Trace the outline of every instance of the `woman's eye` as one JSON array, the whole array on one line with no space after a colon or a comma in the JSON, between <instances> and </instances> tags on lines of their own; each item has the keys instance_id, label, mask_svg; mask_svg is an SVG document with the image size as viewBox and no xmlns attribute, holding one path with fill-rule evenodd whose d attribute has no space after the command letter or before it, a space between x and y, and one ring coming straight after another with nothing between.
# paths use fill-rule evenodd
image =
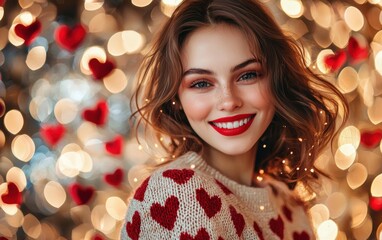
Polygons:
<instances>
[{"instance_id":1,"label":"woman's eye","mask_svg":"<svg viewBox=\"0 0 382 240\"><path fill-rule=\"evenodd\" d=\"M206 88L211 86L211 84L209 82L205 81L195 81L197 82L193 82L191 85L191 88Z\"/></svg>"},{"instance_id":2,"label":"woman's eye","mask_svg":"<svg viewBox=\"0 0 382 240\"><path fill-rule=\"evenodd\" d=\"M248 72L240 76L239 80L249 80L260 77L262 75L258 72Z\"/></svg>"}]
</instances>

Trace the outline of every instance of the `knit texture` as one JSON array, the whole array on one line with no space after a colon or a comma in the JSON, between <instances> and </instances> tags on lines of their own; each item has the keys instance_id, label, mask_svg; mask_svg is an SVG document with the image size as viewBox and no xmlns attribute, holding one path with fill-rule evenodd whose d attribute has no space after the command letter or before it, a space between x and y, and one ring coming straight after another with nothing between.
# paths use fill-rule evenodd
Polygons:
<instances>
[{"instance_id":1,"label":"knit texture","mask_svg":"<svg viewBox=\"0 0 382 240\"><path fill-rule=\"evenodd\" d=\"M296 201L291 191L282 183L267 177L260 182L261 187L249 187L238 183L226 177L210 166L197 154L193 152L189 152L176 160L158 169L137 188L129 201L129 205L125 221L121 231L121 239L175 239L218 240L253 239L268 240L277 239L305 240L314 239L310 221L300 201Z\"/></svg>"}]
</instances>

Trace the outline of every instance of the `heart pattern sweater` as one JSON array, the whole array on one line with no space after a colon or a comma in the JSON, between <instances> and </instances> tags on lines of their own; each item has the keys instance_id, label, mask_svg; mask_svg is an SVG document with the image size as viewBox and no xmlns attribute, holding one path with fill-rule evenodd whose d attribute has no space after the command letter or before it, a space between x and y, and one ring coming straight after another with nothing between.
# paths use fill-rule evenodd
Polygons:
<instances>
[{"instance_id":1,"label":"heart pattern sweater","mask_svg":"<svg viewBox=\"0 0 382 240\"><path fill-rule=\"evenodd\" d=\"M158 169L137 188L129 200L129 205L124 225L121 230L121 239L130 239L135 240L144 239L219 240L253 239L266 240L278 239L305 240L311 240L315 238L307 215L304 207L293 195L291 191L282 183L265 176L260 183L262 187L251 187L240 184L226 177L206 163L197 153L189 152L176 160Z\"/></svg>"}]
</instances>

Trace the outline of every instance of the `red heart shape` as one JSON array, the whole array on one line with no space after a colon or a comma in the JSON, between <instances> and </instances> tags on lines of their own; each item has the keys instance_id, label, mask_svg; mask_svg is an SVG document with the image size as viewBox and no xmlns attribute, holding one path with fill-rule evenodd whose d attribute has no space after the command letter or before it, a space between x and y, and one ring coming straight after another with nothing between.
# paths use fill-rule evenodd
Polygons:
<instances>
[{"instance_id":1,"label":"red heart shape","mask_svg":"<svg viewBox=\"0 0 382 240\"><path fill-rule=\"evenodd\" d=\"M113 173L107 174L104 176L104 180L109 184L116 187L120 185L122 182L124 174L123 170L121 168L117 168Z\"/></svg>"},{"instance_id":2,"label":"red heart shape","mask_svg":"<svg viewBox=\"0 0 382 240\"><path fill-rule=\"evenodd\" d=\"M54 147L63 137L66 131L65 127L63 125L59 124L55 125L45 125L41 127L40 132L41 137L49 146Z\"/></svg>"},{"instance_id":3,"label":"red heart shape","mask_svg":"<svg viewBox=\"0 0 382 240\"><path fill-rule=\"evenodd\" d=\"M132 222L127 222L126 226L126 230L129 237L133 240L137 240L139 239L141 223L141 219L138 211L135 211L132 218Z\"/></svg>"},{"instance_id":4,"label":"red heart shape","mask_svg":"<svg viewBox=\"0 0 382 240\"><path fill-rule=\"evenodd\" d=\"M362 145L368 148L373 148L377 146L380 142L382 138L382 130L378 129L377 130L371 131L366 131L361 133L361 136L360 141Z\"/></svg>"},{"instance_id":5,"label":"red heart shape","mask_svg":"<svg viewBox=\"0 0 382 240\"><path fill-rule=\"evenodd\" d=\"M221 204L221 200L218 196L214 196L210 197L206 190L203 188L201 188L196 190L196 198L199 203L204 210L206 214L209 218L211 218L220 211L222 203Z\"/></svg>"},{"instance_id":6,"label":"red heart shape","mask_svg":"<svg viewBox=\"0 0 382 240\"><path fill-rule=\"evenodd\" d=\"M215 179L215 181L222 190L226 195L232 194L232 192L223 184L219 181Z\"/></svg>"},{"instance_id":7,"label":"red heart shape","mask_svg":"<svg viewBox=\"0 0 382 240\"><path fill-rule=\"evenodd\" d=\"M290 209L288 207L284 205L282 209L283 212L285 217L291 222L292 222L292 213Z\"/></svg>"},{"instance_id":8,"label":"red heart shape","mask_svg":"<svg viewBox=\"0 0 382 240\"><path fill-rule=\"evenodd\" d=\"M82 205L88 203L92 197L95 191L93 187L89 186L87 187L79 185L81 184L76 183L69 185L69 192L72 198L77 205Z\"/></svg>"},{"instance_id":9,"label":"red heart shape","mask_svg":"<svg viewBox=\"0 0 382 240\"><path fill-rule=\"evenodd\" d=\"M210 237L208 233L205 228L200 228L202 229L199 229L195 237L186 232L182 232L180 236L180 240L209 240L210 238Z\"/></svg>"},{"instance_id":10,"label":"red heart shape","mask_svg":"<svg viewBox=\"0 0 382 240\"><path fill-rule=\"evenodd\" d=\"M92 58L88 63L90 71L91 71L94 78L95 79L99 80L104 78L105 77L109 74L110 74L113 69L115 69L115 65L113 61L107 60L105 62L101 62L96 58Z\"/></svg>"},{"instance_id":11,"label":"red heart shape","mask_svg":"<svg viewBox=\"0 0 382 240\"><path fill-rule=\"evenodd\" d=\"M123 137L119 135L118 135L111 141L106 142L105 144L105 148L108 153L115 155L120 155L122 153L123 143Z\"/></svg>"},{"instance_id":12,"label":"red heart shape","mask_svg":"<svg viewBox=\"0 0 382 240\"><path fill-rule=\"evenodd\" d=\"M142 183L139 188L137 188L134 195L134 199L135 199L141 202L144 200L144 196L150 179L150 177L149 177L145 179Z\"/></svg>"},{"instance_id":13,"label":"red heart shape","mask_svg":"<svg viewBox=\"0 0 382 240\"><path fill-rule=\"evenodd\" d=\"M103 236L99 234L97 234L93 236L92 239L93 240L104 240Z\"/></svg>"},{"instance_id":14,"label":"red heart shape","mask_svg":"<svg viewBox=\"0 0 382 240\"><path fill-rule=\"evenodd\" d=\"M4 203L9 204L18 204L18 205L22 203L22 195L18 188L16 184L12 182L8 182L10 183L7 183L7 192L1 195L1 198Z\"/></svg>"},{"instance_id":15,"label":"red heart shape","mask_svg":"<svg viewBox=\"0 0 382 240\"><path fill-rule=\"evenodd\" d=\"M367 58L369 53L368 48L366 47L361 47L356 38L352 37L349 38L348 46L348 50L349 54L353 60L354 61L356 62Z\"/></svg>"},{"instance_id":16,"label":"red heart shape","mask_svg":"<svg viewBox=\"0 0 382 240\"><path fill-rule=\"evenodd\" d=\"M86 34L86 30L83 25L79 24L72 27L72 28L67 25L62 25L57 28L55 32L55 39L58 45L63 48L71 52L77 49L78 46L82 43L85 38Z\"/></svg>"},{"instance_id":17,"label":"red heart shape","mask_svg":"<svg viewBox=\"0 0 382 240\"><path fill-rule=\"evenodd\" d=\"M1 118L4 114L6 109L5 102L4 103L3 99L0 98L0 116Z\"/></svg>"},{"instance_id":18,"label":"red heart shape","mask_svg":"<svg viewBox=\"0 0 382 240\"><path fill-rule=\"evenodd\" d=\"M105 124L107 120L108 114L108 106L106 102L104 101L99 101L96 105L95 107L87 109L84 110L82 115L84 120L92 122L97 125L101 126Z\"/></svg>"},{"instance_id":19,"label":"red heart shape","mask_svg":"<svg viewBox=\"0 0 382 240\"><path fill-rule=\"evenodd\" d=\"M272 219L269 221L269 225L271 229L276 235L280 237L280 239L283 239L284 233L284 223L280 216L279 215L277 219Z\"/></svg>"},{"instance_id":20,"label":"red heart shape","mask_svg":"<svg viewBox=\"0 0 382 240\"><path fill-rule=\"evenodd\" d=\"M381 211L382 209L382 197L376 197L370 196L369 202L369 206L375 211Z\"/></svg>"},{"instance_id":21,"label":"red heart shape","mask_svg":"<svg viewBox=\"0 0 382 240\"><path fill-rule=\"evenodd\" d=\"M194 175L194 171L189 169L170 169L165 171L164 171L162 175L167 178L169 178L176 182L178 184L184 184Z\"/></svg>"},{"instance_id":22,"label":"red heart shape","mask_svg":"<svg viewBox=\"0 0 382 240\"><path fill-rule=\"evenodd\" d=\"M300 234L296 232L293 233L293 240L309 240L310 238L308 234L304 231L303 230Z\"/></svg>"},{"instance_id":23,"label":"red heart shape","mask_svg":"<svg viewBox=\"0 0 382 240\"><path fill-rule=\"evenodd\" d=\"M261 229L257 223L255 221L253 225L255 231L256 231L258 236L260 239L261 240L265 240Z\"/></svg>"},{"instance_id":24,"label":"red heart shape","mask_svg":"<svg viewBox=\"0 0 382 240\"><path fill-rule=\"evenodd\" d=\"M229 206L229 207L231 218L232 221L236 230L238 237L240 237L244 229L245 223L243 215L237 212L235 208L233 206Z\"/></svg>"},{"instance_id":25,"label":"red heart shape","mask_svg":"<svg viewBox=\"0 0 382 240\"><path fill-rule=\"evenodd\" d=\"M324 62L327 67L332 71L335 71L339 69L343 66L346 61L347 58L346 53L344 50L340 50L334 54L328 55L324 58Z\"/></svg>"},{"instance_id":26,"label":"red heart shape","mask_svg":"<svg viewBox=\"0 0 382 240\"><path fill-rule=\"evenodd\" d=\"M3 6L5 2L5 0L0 0L0 6Z\"/></svg>"},{"instance_id":27,"label":"red heart shape","mask_svg":"<svg viewBox=\"0 0 382 240\"><path fill-rule=\"evenodd\" d=\"M22 24L17 24L14 29L16 35L23 39L26 45L30 45L33 41L39 34L40 33L42 28L41 24L39 20L34 21L34 22L27 26L25 26Z\"/></svg>"},{"instance_id":28,"label":"red heart shape","mask_svg":"<svg viewBox=\"0 0 382 240\"><path fill-rule=\"evenodd\" d=\"M179 209L179 202L178 198L174 196L170 196L165 202L165 206L161 206L159 203L155 203L151 206L150 211L151 217L158 223L162 226L169 230L173 230L176 221L178 209Z\"/></svg>"}]
</instances>

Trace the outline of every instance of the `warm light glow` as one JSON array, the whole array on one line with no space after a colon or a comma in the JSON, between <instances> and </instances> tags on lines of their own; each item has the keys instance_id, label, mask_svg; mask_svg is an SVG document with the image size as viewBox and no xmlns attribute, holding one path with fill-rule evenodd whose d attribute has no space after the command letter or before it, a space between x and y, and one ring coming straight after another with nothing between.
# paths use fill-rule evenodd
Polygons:
<instances>
[{"instance_id":1,"label":"warm light glow","mask_svg":"<svg viewBox=\"0 0 382 240\"><path fill-rule=\"evenodd\" d=\"M324 28L328 28L331 26L332 22L332 11L331 7L323 2L319 1L315 1L317 2L312 3L310 8L311 14L315 22L319 25Z\"/></svg>"},{"instance_id":2,"label":"warm light glow","mask_svg":"<svg viewBox=\"0 0 382 240\"><path fill-rule=\"evenodd\" d=\"M364 25L364 19L363 15L361 11L355 7L351 6L350 6L345 10L344 17L345 21L349 28L354 31L358 31L362 29Z\"/></svg>"},{"instance_id":3,"label":"warm light glow","mask_svg":"<svg viewBox=\"0 0 382 240\"><path fill-rule=\"evenodd\" d=\"M16 167L11 167L13 168L9 169L6 175L6 181L8 182L12 182L16 184L19 191L22 192L25 188L27 184L27 180L25 175L23 171L20 168Z\"/></svg>"},{"instance_id":4,"label":"warm light glow","mask_svg":"<svg viewBox=\"0 0 382 240\"><path fill-rule=\"evenodd\" d=\"M145 43L145 40L143 36L139 33L135 31L129 30L122 32L122 37L124 46L126 53L130 54L139 52L141 50Z\"/></svg>"},{"instance_id":5,"label":"warm light glow","mask_svg":"<svg viewBox=\"0 0 382 240\"><path fill-rule=\"evenodd\" d=\"M382 106L382 97L375 97L374 102L372 106L368 108L367 112L369 119L372 123L376 125L382 122L382 110L381 112Z\"/></svg>"},{"instance_id":6,"label":"warm light glow","mask_svg":"<svg viewBox=\"0 0 382 240\"><path fill-rule=\"evenodd\" d=\"M328 73L330 70L330 68L328 68L324 61L325 57L329 55L333 55L334 54L333 50L329 49L323 49L317 56L317 66L318 70L319 70L323 73Z\"/></svg>"},{"instance_id":7,"label":"warm light glow","mask_svg":"<svg viewBox=\"0 0 382 240\"><path fill-rule=\"evenodd\" d=\"M350 200L350 207L349 207L351 219L352 220L351 225L352 228L358 227L359 225L363 223L363 222L367 216L368 211L368 207L366 203L360 199L354 198Z\"/></svg>"},{"instance_id":8,"label":"warm light glow","mask_svg":"<svg viewBox=\"0 0 382 240\"><path fill-rule=\"evenodd\" d=\"M16 110L11 110L7 112L4 117L4 123L5 127L10 133L15 134L16 134L23 128L24 124L24 119L20 111Z\"/></svg>"},{"instance_id":9,"label":"warm light glow","mask_svg":"<svg viewBox=\"0 0 382 240\"><path fill-rule=\"evenodd\" d=\"M1 129L0 132L0 149L4 147L6 140L6 138L4 133Z\"/></svg>"},{"instance_id":10,"label":"warm light glow","mask_svg":"<svg viewBox=\"0 0 382 240\"><path fill-rule=\"evenodd\" d=\"M350 29L349 29L344 21L341 20L334 23L330 30L330 38L335 45L339 48L344 48L347 46L349 39L350 33Z\"/></svg>"},{"instance_id":11,"label":"warm light glow","mask_svg":"<svg viewBox=\"0 0 382 240\"><path fill-rule=\"evenodd\" d=\"M92 58L96 58L103 62L105 62L107 57L105 50L101 47L97 46L93 46L85 50L81 60L80 66L81 68L81 72L87 75L90 75L91 73L88 63Z\"/></svg>"},{"instance_id":12,"label":"warm light glow","mask_svg":"<svg viewBox=\"0 0 382 240\"><path fill-rule=\"evenodd\" d=\"M341 217L344 213L347 208L347 199L345 195L343 193L339 192L335 192L328 196L325 202L327 207L328 207L330 214L330 218L335 219Z\"/></svg>"},{"instance_id":13,"label":"warm light glow","mask_svg":"<svg viewBox=\"0 0 382 240\"><path fill-rule=\"evenodd\" d=\"M127 210L127 207L125 203L121 198L117 197L111 197L107 199L105 206L107 211L110 216L119 221L124 219L125 218L125 214Z\"/></svg>"},{"instance_id":14,"label":"warm light glow","mask_svg":"<svg viewBox=\"0 0 382 240\"><path fill-rule=\"evenodd\" d=\"M151 5L152 0L132 0L132 2L131 0L132 4L138 7L145 7L149 5L150 3Z\"/></svg>"},{"instance_id":15,"label":"warm light glow","mask_svg":"<svg viewBox=\"0 0 382 240\"><path fill-rule=\"evenodd\" d=\"M382 174L380 174L376 177L375 177L371 185L371 189L370 191L372 196L377 197L382 197Z\"/></svg>"},{"instance_id":16,"label":"warm light glow","mask_svg":"<svg viewBox=\"0 0 382 240\"><path fill-rule=\"evenodd\" d=\"M48 203L52 206L56 208L59 208L65 203L66 199L66 194L65 190L62 186L62 185L57 182L53 181L50 181L45 185L44 190L44 196Z\"/></svg>"},{"instance_id":17,"label":"warm light glow","mask_svg":"<svg viewBox=\"0 0 382 240\"><path fill-rule=\"evenodd\" d=\"M351 189L355 189L361 186L367 180L368 174L366 167L363 164L359 163L355 163L348 169L348 173L346 178L348 184Z\"/></svg>"},{"instance_id":18,"label":"warm light glow","mask_svg":"<svg viewBox=\"0 0 382 240\"><path fill-rule=\"evenodd\" d=\"M34 239L36 239L40 236L41 232L42 231L40 222L36 217L31 214L27 214L24 218L24 221L22 227L25 233L30 237Z\"/></svg>"},{"instance_id":19,"label":"warm light glow","mask_svg":"<svg viewBox=\"0 0 382 240\"><path fill-rule=\"evenodd\" d=\"M54 109L54 113L57 120L59 122L62 124L67 124L73 121L77 115L78 111L78 108L76 103L70 99L64 98L65 99L60 99L56 104Z\"/></svg>"},{"instance_id":20,"label":"warm light glow","mask_svg":"<svg viewBox=\"0 0 382 240\"><path fill-rule=\"evenodd\" d=\"M52 103L52 101L48 98L40 96L36 96L38 97L35 97L30 101L29 108L30 113L33 118L38 121L43 122L47 119L52 112L53 108Z\"/></svg>"},{"instance_id":21,"label":"warm light glow","mask_svg":"<svg viewBox=\"0 0 382 240\"><path fill-rule=\"evenodd\" d=\"M11 145L12 152L15 157L24 162L28 162L33 156L35 152L35 145L33 141L29 135L23 134L24 135L19 135L14 138Z\"/></svg>"},{"instance_id":22,"label":"warm light glow","mask_svg":"<svg viewBox=\"0 0 382 240\"><path fill-rule=\"evenodd\" d=\"M46 53L45 48L41 46L37 46L37 47L32 48L29 52L26 59L26 65L33 71L40 69L45 63L46 59Z\"/></svg>"},{"instance_id":23,"label":"warm light glow","mask_svg":"<svg viewBox=\"0 0 382 240\"><path fill-rule=\"evenodd\" d=\"M112 15L106 14L102 12L91 18L88 25L89 31L89 32L94 33L102 33L109 32L111 33L115 31L113 30L117 30L117 24L115 19Z\"/></svg>"},{"instance_id":24,"label":"warm light glow","mask_svg":"<svg viewBox=\"0 0 382 240\"><path fill-rule=\"evenodd\" d=\"M108 42L107 47L109 53L114 56L120 56L126 53L125 48L123 41L123 32L117 32L111 36Z\"/></svg>"},{"instance_id":25,"label":"warm light glow","mask_svg":"<svg viewBox=\"0 0 382 240\"><path fill-rule=\"evenodd\" d=\"M320 224L318 228L317 229L317 236L319 240L335 240L337 236L338 232L338 227L336 223L332 220L327 220Z\"/></svg>"},{"instance_id":26,"label":"warm light glow","mask_svg":"<svg viewBox=\"0 0 382 240\"><path fill-rule=\"evenodd\" d=\"M304 8L302 2L299 0L281 0L281 6L283 11L289 16L293 18L297 18L301 16L303 14L304 10Z\"/></svg>"},{"instance_id":27,"label":"warm light glow","mask_svg":"<svg viewBox=\"0 0 382 240\"><path fill-rule=\"evenodd\" d=\"M31 12L27 11L22 12L19 16L19 19L21 23L25 26L27 26L33 23L34 19L34 18Z\"/></svg>"},{"instance_id":28,"label":"warm light glow","mask_svg":"<svg viewBox=\"0 0 382 240\"><path fill-rule=\"evenodd\" d=\"M309 213L312 219L312 223L315 228L316 228L323 222L329 219L330 214L329 210L327 206L323 204L317 204L310 208Z\"/></svg>"},{"instance_id":29,"label":"warm light glow","mask_svg":"<svg viewBox=\"0 0 382 240\"><path fill-rule=\"evenodd\" d=\"M344 170L348 168L352 165L355 160L356 156L356 151L355 147L351 144L343 144L345 145L341 145L337 150L334 157L335 158L335 162L338 168L342 170Z\"/></svg>"},{"instance_id":30,"label":"warm light glow","mask_svg":"<svg viewBox=\"0 0 382 240\"><path fill-rule=\"evenodd\" d=\"M105 86L106 89L110 92L114 94L122 92L127 86L128 82L128 80L126 76L122 70L118 69L114 69L108 76L104 77L103 82Z\"/></svg>"},{"instance_id":31,"label":"warm light glow","mask_svg":"<svg viewBox=\"0 0 382 240\"><path fill-rule=\"evenodd\" d=\"M164 15L168 17L170 17L176 8L182 1L183 0L161 0L161 10Z\"/></svg>"},{"instance_id":32,"label":"warm light glow","mask_svg":"<svg viewBox=\"0 0 382 240\"><path fill-rule=\"evenodd\" d=\"M382 74L382 50L381 50L376 53L374 61L375 61L375 67L377 71L381 76Z\"/></svg>"},{"instance_id":33,"label":"warm light glow","mask_svg":"<svg viewBox=\"0 0 382 240\"><path fill-rule=\"evenodd\" d=\"M350 67L345 67L340 73L338 77L338 83L339 87L343 94L344 93L349 93L357 89L359 81L358 78L358 74L356 70L354 68Z\"/></svg>"},{"instance_id":34,"label":"warm light glow","mask_svg":"<svg viewBox=\"0 0 382 240\"><path fill-rule=\"evenodd\" d=\"M108 214L106 210L104 205L96 205L98 206L94 207L91 213L91 221L94 227L100 231L104 233L111 233L114 229L115 231L116 220Z\"/></svg>"},{"instance_id":35,"label":"warm light glow","mask_svg":"<svg viewBox=\"0 0 382 240\"><path fill-rule=\"evenodd\" d=\"M85 0L84 4L84 8L88 11L93 11L97 10L103 6L104 2L103 0Z\"/></svg>"},{"instance_id":36,"label":"warm light glow","mask_svg":"<svg viewBox=\"0 0 382 240\"><path fill-rule=\"evenodd\" d=\"M339 146L347 144L352 144L356 150L359 146L360 142L360 137L361 135L359 129L354 126L348 126L344 128L339 135L338 144Z\"/></svg>"},{"instance_id":37,"label":"warm light glow","mask_svg":"<svg viewBox=\"0 0 382 240\"><path fill-rule=\"evenodd\" d=\"M91 158L89 154L83 151L78 151L74 152L66 152L61 154L61 155L57 161L57 166L60 172L66 176L69 177L73 177L77 176L80 172L90 172L93 166L93 163Z\"/></svg>"},{"instance_id":38,"label":"warm light glow","mask_svg":"<svg viewBox=\"0 0 382 240\"><path fill-rule=\"evenodd\" d=\"M4 15L4 8L2 7L0 7L0 21L1 21Z\"/></svg>"}]
</instances>

